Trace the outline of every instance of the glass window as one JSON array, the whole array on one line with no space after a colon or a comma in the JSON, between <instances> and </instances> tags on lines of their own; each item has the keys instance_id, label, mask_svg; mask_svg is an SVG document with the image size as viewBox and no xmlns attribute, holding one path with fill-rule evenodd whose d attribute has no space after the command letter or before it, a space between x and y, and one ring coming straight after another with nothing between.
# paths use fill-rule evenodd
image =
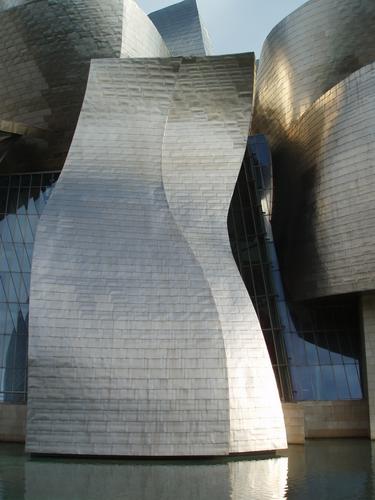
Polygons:
<instances>
[{"instance_id":1,"label":"glass window","mask_svg":"<svg viewBox=\"0 0 375 500\"><path fill-rule=\"evenodd\" d=\"M7 197L8 189L6 188L0 188L0 213L5 213L6 211L7 201Z\"/></svg>"},{"instance_id":2,"label":"glass window","mask_svg":"<svg viewBox=\"0 0 375 500\"><path fill-rule=\"evenodd\" d=\"M358 364L345 364L345 370L347 377L351 399L362 399L363 395L360 381L360 377L359 368Z\"/></svg>"},{"instance_id":3,"label":"glass window","mask_svg":"<svg viewBox=\"0 0 375 500\"><path fill-rule=\"evenodd\" d=\"M41 187L42 178L41 174L29 174L6 176L0 176L0 330L0 401L4 401L17 403L26 401L27 342L30 277L30 272L34 241L38 221L43 209L57 179L59 173L49 173L44 177L45 187Z\"/></svg>"},{"instance_id":4,"label":"glass window","mask_svg":"<svg viewBox=\"0 0 375 500\"><path fill-rule=\"evenodd\" d=\"M305 346L307 362L308 365L319 365L319 360L316 345L306 340L305 345Z\"/></svg>"},{"instance_id":5,"label":"glass window","mask_svg":"<svg viewBox=\"0 0 375 500\"><path fill-rule=\"evenodd\" d=\"M358 399L362 397L361 380L359 369L361 348L360 341L360 321L358 315L358 299L353 296L343 296L296 304L288 301L285 295L274 241L269 222L269 215L263 212L265 205L264 198L272 200L272 160L266 138L262 134L249 138L248 146L233 197L228 216L228 229L234 257L257 313L274 367L281 397L298 400ZM285 369L289 375L285 377Z\"/></svg>"},{"instance_id":6,"label":"glass window","mask_svg":"<svg viewBox=\"0 0 375 500\"><path fill-rule=\"evenodd\" d=\"M347 377L344 365L335 365L333 366L334 372L334 374L336 382L338 394L338 399L343 400L347 400L351 399Z\"/></svg>"}]
</instances>

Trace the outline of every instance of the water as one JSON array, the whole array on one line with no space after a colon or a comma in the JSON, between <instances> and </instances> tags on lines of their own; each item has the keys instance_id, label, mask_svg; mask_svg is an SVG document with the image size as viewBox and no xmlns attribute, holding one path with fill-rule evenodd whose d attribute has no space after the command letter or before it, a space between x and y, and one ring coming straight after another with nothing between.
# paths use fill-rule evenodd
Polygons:
<instances>
[{"instance_id":1,"label":"water","mask_svg":"<svg viewBox=\"0 0 375 500\"><path fill-rule=\"evenodd\" d=\"M265 459L170 461L128 461L30 458L24 454L23 447L18 445L0 445L0 500L204 500L278 500L282 499L297 500L344 500L375 499L375 445L365 440L323 440L307 442L306 446L291 446L286 456Z\"/></svg>"}]
</instances>

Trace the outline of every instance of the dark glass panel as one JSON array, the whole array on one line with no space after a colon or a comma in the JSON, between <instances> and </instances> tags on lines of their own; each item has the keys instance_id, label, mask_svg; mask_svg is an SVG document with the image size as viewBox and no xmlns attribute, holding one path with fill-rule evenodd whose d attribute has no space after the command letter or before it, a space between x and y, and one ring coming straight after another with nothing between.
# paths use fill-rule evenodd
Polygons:
<instances>
[{"instance_id":1,"label":"dark glass panel","mask_svg":"<svg viewBox=\"0 0 375 500\"><path fill-rule=\"evenodd\" d=\"M21 270L15 248L13 243L3 243L3 248L10 272L20 272Z\"/></svg>"},{"instance_id":2,"label":"dark glass panel","mask_svg":"<svg viewBox=\"0 0 375 500\"><path fill-rule=\"evenodd\" d=\"M13 391L16 392L24 392L26 387L25 370L26 369L18 369L13 371Z\"/></svg>"},{"instance_id":3,"label":"dark glass panel","mask_svg":"<svg viewBox=\"0 0 375 500\"><path fill-rule=\"evenodd\" d=\"M306 358L305 347L305 341L296 334L285 334L285 341L289 358L290 364L294 366L302 366L307 364Z\"/></svg>"},{"instance_id":4,"label":"dark glass panel","mask_svg":"<svg viewBox=\"0 0 375 500\"><path fill-rule=\"evenodd\" d=\"M251 297L254 297L255 294L252 274L251 267L247 265L242 267L242 277L244 281L247 288L248 292Z\"/></svg>"},{"instance_id":5,"label":"dark glass panel","mask_svg":"<svg viewBox=\"0 0 375 500\"><path fill-rule=\"evenodd\" d=\"M4 245L0 243L0 272L9 272L8 260L7 260L5 252Z\"/></svg>"},{"instance_id":6,"label":"dark glass panel","mask_svg":"<svg viewBox=\"0 0 375 500\"><path fill-rule=\"evenodd\" d=\"M16 292L11 274L12 273L7 273L3 272L2 274L1 272L1 277L5 294L9 302L17 302L18 298Z\"/></svg>"},{"instance_id":7,"label":"dark glass panel","mask_svg":"<svg viewBox=\"0 0 375 500\"><path fill-rule=\"evenodd\" d=\"M277 358L275 346L273 336L272 330L268 330L264 329L263 332L266 343L270 357L272 365L277 365Z\"/></svg>"},{"instance_id":8,"label":"dark glass panel","mask_svg":"<svg viewBox=\"0 0 375 500\"><path fill-rule=\"evenodd\" d=\"M344 365L334 365L333 368L334 370L334 374L336 382L338 395L338 399L343 400L347 400L351 399L351 397L348 382L346 373Z\"/></svg>"},{"instance_id":9,"label":"dark glass panel","mask_svg":"<svg viewBox=\"0 0 375 500\"><path fill-rule=\"evenodd\" d=\"M39 217L35 201L34 197L30 196L28 204L28 208L27 213L29 216L33 216L34 215L38 217Z\"/></svg>"},{"instance_id":10,"label":"dark glass panel","mask_svg":"<svg viewBox=\"0 0 375 500\"><path fill-rule=\"evenodd\" d=\"M331 364L331 358L329 350L320 346L320 343L317 349L319 361L319 364L323 365L324 364ZM319 337L323 344L327 343L323 340L322 341L322 336L319 336Z\"/></svg>"},{"instance_id":11,"label":"dark glass panel","mask_svg":"<svg viewBox=\"0 0 375 500\"><path fill-rule=\"evenodd\" d=\"M3 402L5 401L5 395L2 391L5 384L5 368L4 368L0 366L0 401Z\"/></svg>"},{"instance_id":12,"label":"dark glass panel","mask_svg":"<svg viewBox=\"0 0 375 500\"><path fill-rule=\"evenodd\" d=\"M29 263L30 269L31 267L33 252L34 245L32 244L25 244L25 246L27 254L29 261Z\"/></svg>"},{"instance_id":13,"label":"dark glass panel","mask_svg":"<svg viewBox=\"0 0 375 500\"><path fill-rule=\"evenodd\" d=\"M17 212L18 204L18 189L11 188L13 189L10 189L8 194L7 209L7 213L10 214L14 214Z\"/></svg>"},{"instance_id":14,"label":"dark glass panel","mask_svg":"<svg viewBox=\"0 0 375 500\"><path fill-rule=\"evenodd\" d=\"M3 242L12 242L11 227L9 224L9 217L13 217L11 216L7 216L5 220L4 218L4 224L1 225L1 238Z\"/></svg>"},{"instance_id":15,"label":"dark glass panel","mask_svg":"<svg viewBox=\"0 0 375 500\"><path fill-rule=\"evenodd\" d=\"M26 250L24 244L16 243L14 245L14 250L18 260L19 265L21 270L24 270L28 268L28 260Z\"/></svg>"},{"instance_id":16,"label":"dark glass panel","mask_svg":"<svg viewBox=\"0 0 375 500\"><path fill-rule=\"evenodd\" d=\"M267 298L265 297L257 297L256 301L257 301L258 312L258 316L262 330L268 330L272 328L272 323L269 310Z\"/></svg>"},{"instance_id":17,"label":"dark glass panel","mask_svg":"<svg viewBox=\"0 0 375 500\"><path fill-rule=\"evenodd\" d=\"M37 212L39 216L41 215L45 207L45 202L43 196L39 195L38 197L34 198L34 205Z\"/></svg>"},{"instance_id":18,"label":"dark glass panel","mask_svg":"<svg viewBox=\"0 0 375 500\"><path fill-rule=\"evenodd\" d=\"M27 272L29 273L23 273L23 275L22 275L24 283L27 293L29 292L30 288L31 273Z\"/></svg>"},{"instance_id":19,"label":"dark glass panel","mask_svg":"<svg viewBox=\"0 0 375 500\"><path fill-rule=\"evenodd\" d=\"M28 188L27 189L28 192L31 184L31 178L32 176L28 174L26 174L21 176L21 181L20 185L22 189Z\"/></svg>"},{"instance_id":20,"label":"dark glass panel","mask_svg":"<svg viewBox=\"0 0 375 500\"><path fill-rule=\"evenodd\" d=\"M266 284L264 280L262 266L258 265L253 265L252 267L254 279L255 287L255 291L256 295L265 295L267 290L266 289Z\"/></svg>"},{"instance_id":21,"label":"dark glass panel","mask_svg":"<svg viewBox=\"0 0 375 500\"><path fill-rule=\"evenodd\" d=\"M5 188L0 188L0 213L4 213L6 212L7 202L7 198L8 190Z\"/></svg>"},{"instance_id":22,"label":"dark glass panel","mask_svg":"<svg viewBox=\"0 0 375 500\"><path fill-rule=\"evenodd\" d=\"M20 286L19 291L19 302L22 303L27 303L29 298L29 285L29 280L26 280L25 282L25 274L21 274Z\"/></svg>"},{"instance_id":23,"label":"dark glass panel","mask_svg":"<svg viewBox=\"0 0 375 500\"><path fill-rule=\"evenodd\" d=\"M10 184L10 177L5 175L6 176L1 176L0 174L0 188L8 188Z\"/></svg>"},{"instance_id":24,"label":"dark glass panel","mask_svg":"<svg viewBox=\"0 0 375 500\"><path fill-rule=\"evenodd\" d=\"M12 228L11 232L12 236L12 241L15 243L23 243L24 241L21 229L19 222L19 218L15 216L12 216ZM23 218L24 217L20 218L23 219ZM22 219L21 222L22 224Z\"/></svg>"},{"instance_id":25,"label":"dark glass panel","mask_svg":"<svg viewBox=\"0 0 375 500\"><path fill-rule=\"evenodd\" d=\"M3 336L3 344L4 348L3 357L3 367L10 370L14 368L15 352L15 336L13 333L12 335L8 334Z\"/></svg>"},{"instance_id":26,"label":"dark glass panel","mask_svg":"<svg viewBox=\"0 0 375 500\"><path fill-rule=\"evenodd\" d=\"M6 319L8 306L7 305L5 302L0 302L0 338L6 331ZM2 285L1 288L3 288ZM1 350L0 352L1 354Z\"/></svg>"},{"instance_id":27,"label":"dark glass panel","mask_svg":"<svg viewBox=\"0 0 375 500\"><path fill-rule=\"evenodd\" d=\"M40 174L33 174L31 177L31 185L34 187L38 188L37 190L39 193L42 182L42 175Z\"/></svg>"},{"instance_id":28,"label":"dark glass panel","mask_svg":"<svg viewBox=\"0 0 375 500\"><path fill-rule=\"evenodd\" d=\"M29 217L27 216L18 216L18 221L20 229L22 236L22 241L25 243L33 243L34 241L34 236L29 221Z\"/></svg>"},{"instance_id":29,"label":"dark glass panel","mask_svg":"<svg viewBox=\"0 0 375 500\"><path fill-rule=\"evenodd\" d=\"M15 365L16 367L24 372L27 366L27 336L17 335L16 338L15 361Z\"/></svg>"},{"instance_id":30,"label":"dark glass panel","mask_svg":"<svg viewBox=\"0 0 375 500\"><path fill-rule=\"evenodd\" d=\"M318 399L325 400L338 400L338 394L333 370L333 366L326 365L321 367L321 381L319 389Z\"/></svg>"},{"instance_id":31,"label":"dark glass panel","mask_svg":"<svg viewBox=\"0 0 375 500\"><path fill-rule=\"evenodd\" d=\"M316 345L308 341L305 342L305 347L307 363L309 365L319 365L319 360Z\"/></svg>"},{"instance_id":32,"label":"dark glass panel","mask_svg":"<svg viewBox=\"0 0 375 500\"><path fill-rule=\"evenodd\" d=\"M359 368L358 364L345 364L345 370L349 387L350 394L352 399L362 399L363 395L360 380Z\"/></svg>"},{"instance_id":33,"label":"dark glass panel","mask_svg":"<svg viewBox=\"0 0 375 500\"><path fill-rule=\"evenodd\" d=\"M19 175L11 175L10 178L10 184L11 188L14 188L18 190L20 186L21 176Z\"/></svg>"},{"instance_id":34,"label":"dark glass panel","mask_svg":"<svg viewBox=\"0 0 375 500\"><path fill-rule=\"evenodd\" d=\"M317 376L316 369L320 367L297 367L291 366L290 368L293 381L294 389L294 399L299 401L308 400L316 400L316 392L314 389L316 386ZM318 378L320 380L320 374Z\"/></svg>"},{"instance_id":35,"label":"dark glass panel","mask_svg":"<svg viewBox=\"0 0 375 500\"><path fill-rule=\"evenodd\" d=\"M343 361L341 353L341 348L339 342L339 340L337 334L333 331L334 332L330 332L327 336L328 344L330 352L332 363L333 364L343 364Z\"/></svg>"},{"instance_id":36,"label":"dark glass panel","mask_svg":"<svg viewBox=\"0 0 375 500\"><path fill-rule=\"evenodd\" d=\"M20 189L18 201L18 214L22 213L26 213L27 207L28 209L29 195L29 189L27 188L23 188L21 189ZM23 209L21 212L21 208Z\"/></svg>"}]
</instances>

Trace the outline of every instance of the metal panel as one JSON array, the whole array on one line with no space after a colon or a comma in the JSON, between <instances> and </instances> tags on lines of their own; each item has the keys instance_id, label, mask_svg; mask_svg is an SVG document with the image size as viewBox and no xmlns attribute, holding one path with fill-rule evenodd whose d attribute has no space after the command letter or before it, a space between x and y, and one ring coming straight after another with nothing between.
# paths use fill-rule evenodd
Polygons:
<instances>
[{"instance_id":1,"label":"metal panel","mask_svg":"<svg viewBox=\"0 0 375 500\"><path fill-rule=\"evenodd\" d=\"M374 253L375 233L375 179L374 175L375 159L375 142L374 138L375 122L375 63L360 70L333 88L318 100L289 132L287 146L278 157L279 174L278 179L279 193L274 222L278 233L279 251L283 270L289 290L295 298L302 299L370 290L375 289L375 257Z\"/></svg>"},{"instance_id":2,"label":"metal panel","mask_svg":"<svg viewBox=\"0 0 375 500\"><path fill-rule=\"evenodd\" d=\"M369 69L356 72L375 61L375 38L372 33L375 22L375 3L371 0L310 0L286 18L271 31L264 44L260 61L252 129L267 134L272 146L275 182L275 200L272 221L286 287L295 300L374 289L373 271L374 263L370 249L374 230L371 213L373 203L371 199L373 159L372 135L374 97L370 87L373 78Z\"/></svg>"},{"instance_id":3,"label":"metal panel","mask_svg":"<svg viewBox=\"0 0 375 500\"><path fill-rule=\"evenodd\" d=\"M150 18L160 33L173 56L202 56L211 54L211 42L207 30L202 24L199 14L196 0L185 0L149 14Z\"/></svg>"},{"instance_id":4,"label":"metal panel","mask_svg":"<svg viewBox=\"0 0 375 500\"><path fill-rule=\"evenodd\" d=\"M27 447L29 452L114 455L223 455L233 452L266 450L286 447L284 424L274 376L258 321L233 259L228 239L226 220L229 203L244 152L250 118L252 55L193 59L139 59L94 61L86 95L75 137L63 173L39 227L33 262L30 331L28 428Z\"/></svg>"},{"instance_id":5,"label":"metal panel","mask_svg":"<svg viewBox=\"0 0 375 500\"><path fill-rule=\"evenodd\" d=\"M335 85L355 71L375 60L375 39L373 32L375 21L375 2L371 0L310 0L279 23L269 34L263 46L259 66L253 125L253 131L267 134L273 150L285 140L285 134L292 123L300 117L313 102Z\"/></svg>"},{"instance_id":6,"label":"metal panel","mask_svg":"<svg viewBox=\"0 0 375 500\"><path fill-rule=\"evenodd\" d=\"M148 18L132 0L64 0L54 1L40 0L10 8L13 4L6 3L8 10L0 12L1 31L0 38L0 120L29 127L41 128L53 132L49 137L48 158L38 167L59 169L63 165L76 125L84 96L91 58L137 56L167 56L168 52L157 31Z\"/></svg>"}]
</instances>

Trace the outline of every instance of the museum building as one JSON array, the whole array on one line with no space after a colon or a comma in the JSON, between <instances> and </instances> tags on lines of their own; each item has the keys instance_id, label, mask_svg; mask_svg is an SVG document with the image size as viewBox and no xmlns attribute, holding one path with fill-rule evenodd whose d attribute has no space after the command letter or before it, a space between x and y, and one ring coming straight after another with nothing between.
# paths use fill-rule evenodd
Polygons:
<instances>
[{"instance_id":1,"label":"museum building","mask_svg":"<svg viewBox=\"0 0 375 500\"><path fill-rule=\"evenodd\" d=\"M253 54L211 55L211 43L194 0L186 0L146 16L134 0L0 0L0 215L0 441L25 441L29 453L114 456L202 456L274 451L313 437L375 437L375 364L371 361L375 340L374 166L375 162L375 3L370 0L310 0L278 24L266 38L258 65Z\"/></svg>"}]
</instances>

